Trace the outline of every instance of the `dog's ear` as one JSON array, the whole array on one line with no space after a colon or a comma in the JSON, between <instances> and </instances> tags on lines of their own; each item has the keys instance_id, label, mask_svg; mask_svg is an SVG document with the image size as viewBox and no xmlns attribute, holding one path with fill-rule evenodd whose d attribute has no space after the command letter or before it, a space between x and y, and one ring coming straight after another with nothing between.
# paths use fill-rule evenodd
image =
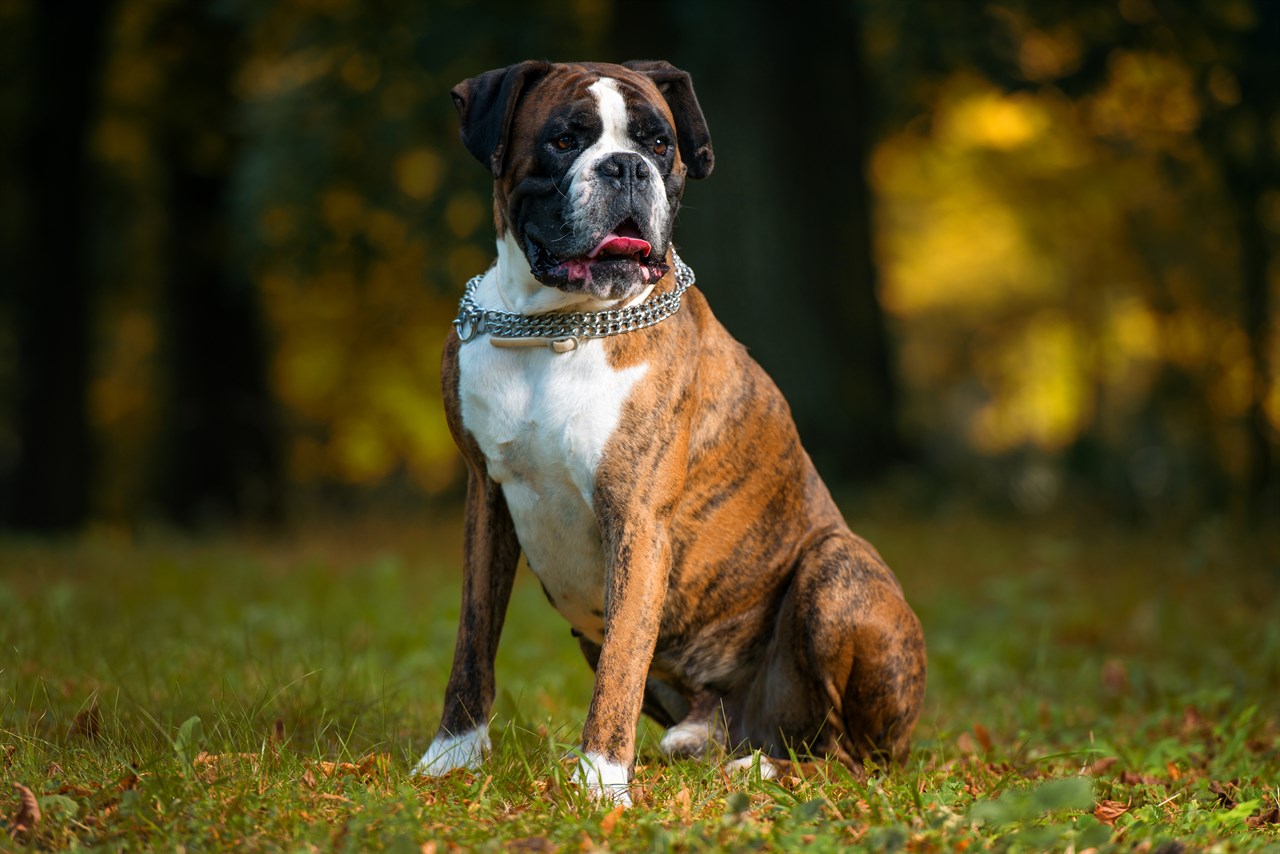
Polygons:
<instances>
[{"instance_id":1,"label":"dog's ear","mask_svg":"<svg viewBox=\"0 0 1280 854\"><path fill-rule=\"evenodd\" d=\"M704 178L710 174L714 165L714 156L707 124L694 92L689 74L663 61L644 61L623 62L623 66L646 75L651 79L665 99L675 118L679 153L688 170L689 178L698 179Z\"/></svg>"},{"instance_id":2,"label":"dog's ear","mask_svg":"<svg viewBox=\"0 0 1280 854\"><path fill-rule=\"evenodd\" d=\"M551 67L550 63L541 61L525 61L508 67L492 70L464 81L451 90L452 99L460 117L460 133L463 144L474 157L490 169L495 178L501 175L512 118L522 92Z\"/></svg>"}]
</instances>

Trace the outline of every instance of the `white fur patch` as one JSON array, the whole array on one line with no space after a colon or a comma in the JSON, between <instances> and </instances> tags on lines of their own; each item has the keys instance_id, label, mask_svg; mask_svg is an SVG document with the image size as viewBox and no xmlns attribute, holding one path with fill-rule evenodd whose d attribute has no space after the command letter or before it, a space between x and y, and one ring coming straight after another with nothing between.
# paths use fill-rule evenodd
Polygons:
<instances>
[{"instance_id":1,"label":"white fur patch","mask_svg":"<svg viewBox=\"0 0 1280 854\"><path fill-rule=\"evenodd\" d=\"M577 776L579 784L584 786L592 796L598 799L606 799L623 806L629 807L633 804L630 796L627 766L613 762L598 754L586 753L579 760L577 768Z\"/></svg>"},{"instance_id":2,"label":"white fur patch","mask_svg":"<svg viewBox=\"0 0 1280 854\"><path fill-rule=\"evenodd\" d=\"M758 751L751 754L751 755L728 761L724 767L731 772L745 772L751 775L758 772L760 780L776 779L779 775L778 767L767 757Z\"/></svg>"},{"instance_id":3,"label":"white fur patch","mask_svg":"<svg viewBox=\"0 0 1280 854\"><path fill-rule=\"evenodd\" d=\"M441 735L436 737L413 769L413 774L417 776L439 776L458 768L477 769L480 765L484 754L490 746L487 724L471 731L457 736Z\"/></svg>"},{"instance_id":4,"label":"white fur patch","mask_svg":"<svg viewBox=\"0 0 1280 854\"><path fill-rule=\"evenodd\" d=\"M648 368L646 363L618 371L609 366L604 341L584 339L574 351L556 354L545 348L497 348L484 335L460 347L459 389L463 422L476 440L486 460L489 477L500 484L528 562L554 600L555 607L576 628L597 642L603 639L604 561L600 532L593 506L596 473L604 448L621 419L623 405ZM492 272L479 284L476 302L485 307L500 307L496 274Z\"/></svg>"},{"instance_id":5,"label":"white fur patch","mask_svg":"<svg viewBox=\"0 0 1280 854\"><path fill-rule=\"evenodd\" d=\"M674 756L694 756L706 753L718 742L719 729L714 718L702 721L685 720L667 729L659 744L659 748L664 754Z\"/></svg>"}]
</instances>

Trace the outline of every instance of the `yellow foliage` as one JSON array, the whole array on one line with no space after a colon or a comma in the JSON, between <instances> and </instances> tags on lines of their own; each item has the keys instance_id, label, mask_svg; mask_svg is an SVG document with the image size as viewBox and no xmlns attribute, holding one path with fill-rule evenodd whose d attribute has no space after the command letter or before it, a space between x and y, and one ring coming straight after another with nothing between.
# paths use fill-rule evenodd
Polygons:
<instances>
[{"instance_id":1,"label":"yellow foliage","mask_svg":"<svg viewBox=\"0 0 1280 854\"><path fill-rule=\"evenodd\" d=\"M976 447L987 453L1000 453L1028 443L1049 450L1060 450L1075 438L1091 413L1087 375L1081 360L1085 348L1071 319L1060 312L1048 311L1035 316L1018 332L1001 340L989 358L992 383L998 395L978 412L971 426L971 437Z\"/></svg>"},{"instance_id":2,"label":"yellow foliage","mask_svg":"<svg viewBox=\"0 0 1280 854\"><path fill-rule=\"evenodd\" d=\"M1122 137L1138 141L1151 134L1185 134L1195 130L1200 120L1200 109L1194 80L1186 66L1172 58L1153 53L1115 49L1109 57L1109 79L1103 90L1089 101L1091 119L1095 131L1101 135Z\"/></svg>"},{"instance_id":3,"label":"yellow foliage","mask_svg":"<svg viewBox=\"0 0 1280 854\"><path fill-rule=\"evenodd\" d=\"M96 126L93 132L91 145L94 153L101 160L124 173L130 179L139 180L150 166L154 155L149 137L143 125L120 114L111 114L104 117Z\"/></svg>"},{"instance_id":4,"label":"yellow foliage","mask_svg":"<svg viewBox=\"0 0 1280 854\"><path fill-rule=\"evenodd\" d=\"M939 118L941 140L969 146L984 146L999 150L1011 150L1035 142L1049 127L1048 117L1039 103L1031 97L1023 95L1005 95L992 91L985 91L962 99L945 107Z\"/></svg>"},{"instance_id":5,"label":"yellow foliage","mask_svg":"<svg viewBox=\"0 0 1280 854\"><path fill-rule=\"evenodd\" d=\"M483 221L487 210L486 204L479 199L473 192L460 192L450 198L445 210L445 221L452 234L459 239L464 239L470 237Z\"/></svg>"},{"instance_id":6,"label":"yellow foliage","mask_svg":"<svg viewBox=\"0 0 1280 854\"><path fill-rule=\"evenodd\" d=\"M451 250L448 256L447 263L450 279L455 282L465 282L473 276L484 271L493 261L491 254L487 254L472 244L462 244Z\"/></svg>"},{"instance_id":7,"label":"yellow foliage","mask_svg":"<svg viewBox=\"0 0 1280 854\"><path fill-rule=\"evenodd\" d=\"M402 154L395 162L395 175L398 187L406 196L418 200L425 200L431 197L436 191L441 175L443 163L438 153L432 149L425 147L420 147Z\"/></svg>"},{"instance_id":8,"label":"yellow foliage","mask_svg":"<svg viewBox=\"0 0 1280 854\"><path fill-rule=\"evenodd\" d=\"M342 63L339 69L339 75L348 88L357 93L367 92L377 85L380 75L380 65L377 58L360 52L354 52Z\"/></svg>"},{"instance_id":9,"label":"yellow foliage","mask_svg":"<svg viewBox=\"0 0 1280 854\"><path fill-rule=\"evenodd\" d=\"M327 48L309 47L281 55L259 55L247 60L238 78L237 89L247 100L264 100L279 97L310 84L331 72L338 56L335 51Z\"/></svg>"},{"instance_id":10,"label":"yellow foliage","mask_svg":"<svg viewBox=\"0 0 1280 854\"><path fill-rule=\"evenodd\" d=\"M340 413L336 418L332 442L338 473L344 480L354 483L371 483L385 476L389 471L394 461L391 451L377 426L360 414Z\"/></svg>"},{"instance_id":11,"label":"yellow foliage","mask_svg":"<svg viewBox=\"0 0 1280 854\"><path fill-rule=\"evenodd\" d=\"M349 238L361 227L364 213L364 201L362 196L353 190L342 188L335 188L326 192L321 198L321 211L325 222L332 232L342 238Z\"/></svg>"},{"instance_id":12,"label":"yellow foliage","mask_svg":"<svg viewBox=\"0 0 1280 854\"><path fill-rule=\"evenodd\" d=\"M284 245L294 236L297 225L297 219L293 210L288 205L276 204L265 209L260 217L259 228L264 240L269 244L276 246Z\"/></svg>"}]
</instances>

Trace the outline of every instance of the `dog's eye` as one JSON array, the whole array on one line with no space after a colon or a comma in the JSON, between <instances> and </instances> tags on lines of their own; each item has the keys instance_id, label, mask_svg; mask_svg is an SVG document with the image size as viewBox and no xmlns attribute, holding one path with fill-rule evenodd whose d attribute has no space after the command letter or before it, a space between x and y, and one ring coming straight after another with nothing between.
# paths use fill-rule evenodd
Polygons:
<instances>
[{"instance_id":1,"label":"dog's eye","mask_svg":"<svg viewBox=\"0 0 1280 854\"><path fill-rule=\"evenodd\" d=\"M571 134L562 134L553 140L551 144L558 151L564 152L571 150L577 146L577 138Z\"/></svg>"},{"instance_id":2,"label":"dog's eye","mask_svg":"<svg viewBox=\"0 0 1280 854\"><path fill-rule=\"evenodd\" d=\"M668 146L668 141L662 137L657 137L652 145L652 149L655 154L662 157L667 152Z\"/></svg>"}]
</instances>

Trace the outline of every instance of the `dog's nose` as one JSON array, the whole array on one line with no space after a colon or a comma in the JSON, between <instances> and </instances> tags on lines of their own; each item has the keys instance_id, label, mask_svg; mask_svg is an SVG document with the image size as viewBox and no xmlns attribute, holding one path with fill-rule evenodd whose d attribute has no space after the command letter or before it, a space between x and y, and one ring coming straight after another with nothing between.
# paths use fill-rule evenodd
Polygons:
<instances>
[{"instance_id":1,"label":"dog's nose","mask_svg":"<svg viewBox=\"0 0 1280 854\"><path fill-rule=\"evenodd\" d=\"M650 172L649 166L639 154L626 152L616 152L604 158L597 167L599 173L604 177L618 181L620 185L643 183L648 179Z\"/></svg>"}]
</instances>

